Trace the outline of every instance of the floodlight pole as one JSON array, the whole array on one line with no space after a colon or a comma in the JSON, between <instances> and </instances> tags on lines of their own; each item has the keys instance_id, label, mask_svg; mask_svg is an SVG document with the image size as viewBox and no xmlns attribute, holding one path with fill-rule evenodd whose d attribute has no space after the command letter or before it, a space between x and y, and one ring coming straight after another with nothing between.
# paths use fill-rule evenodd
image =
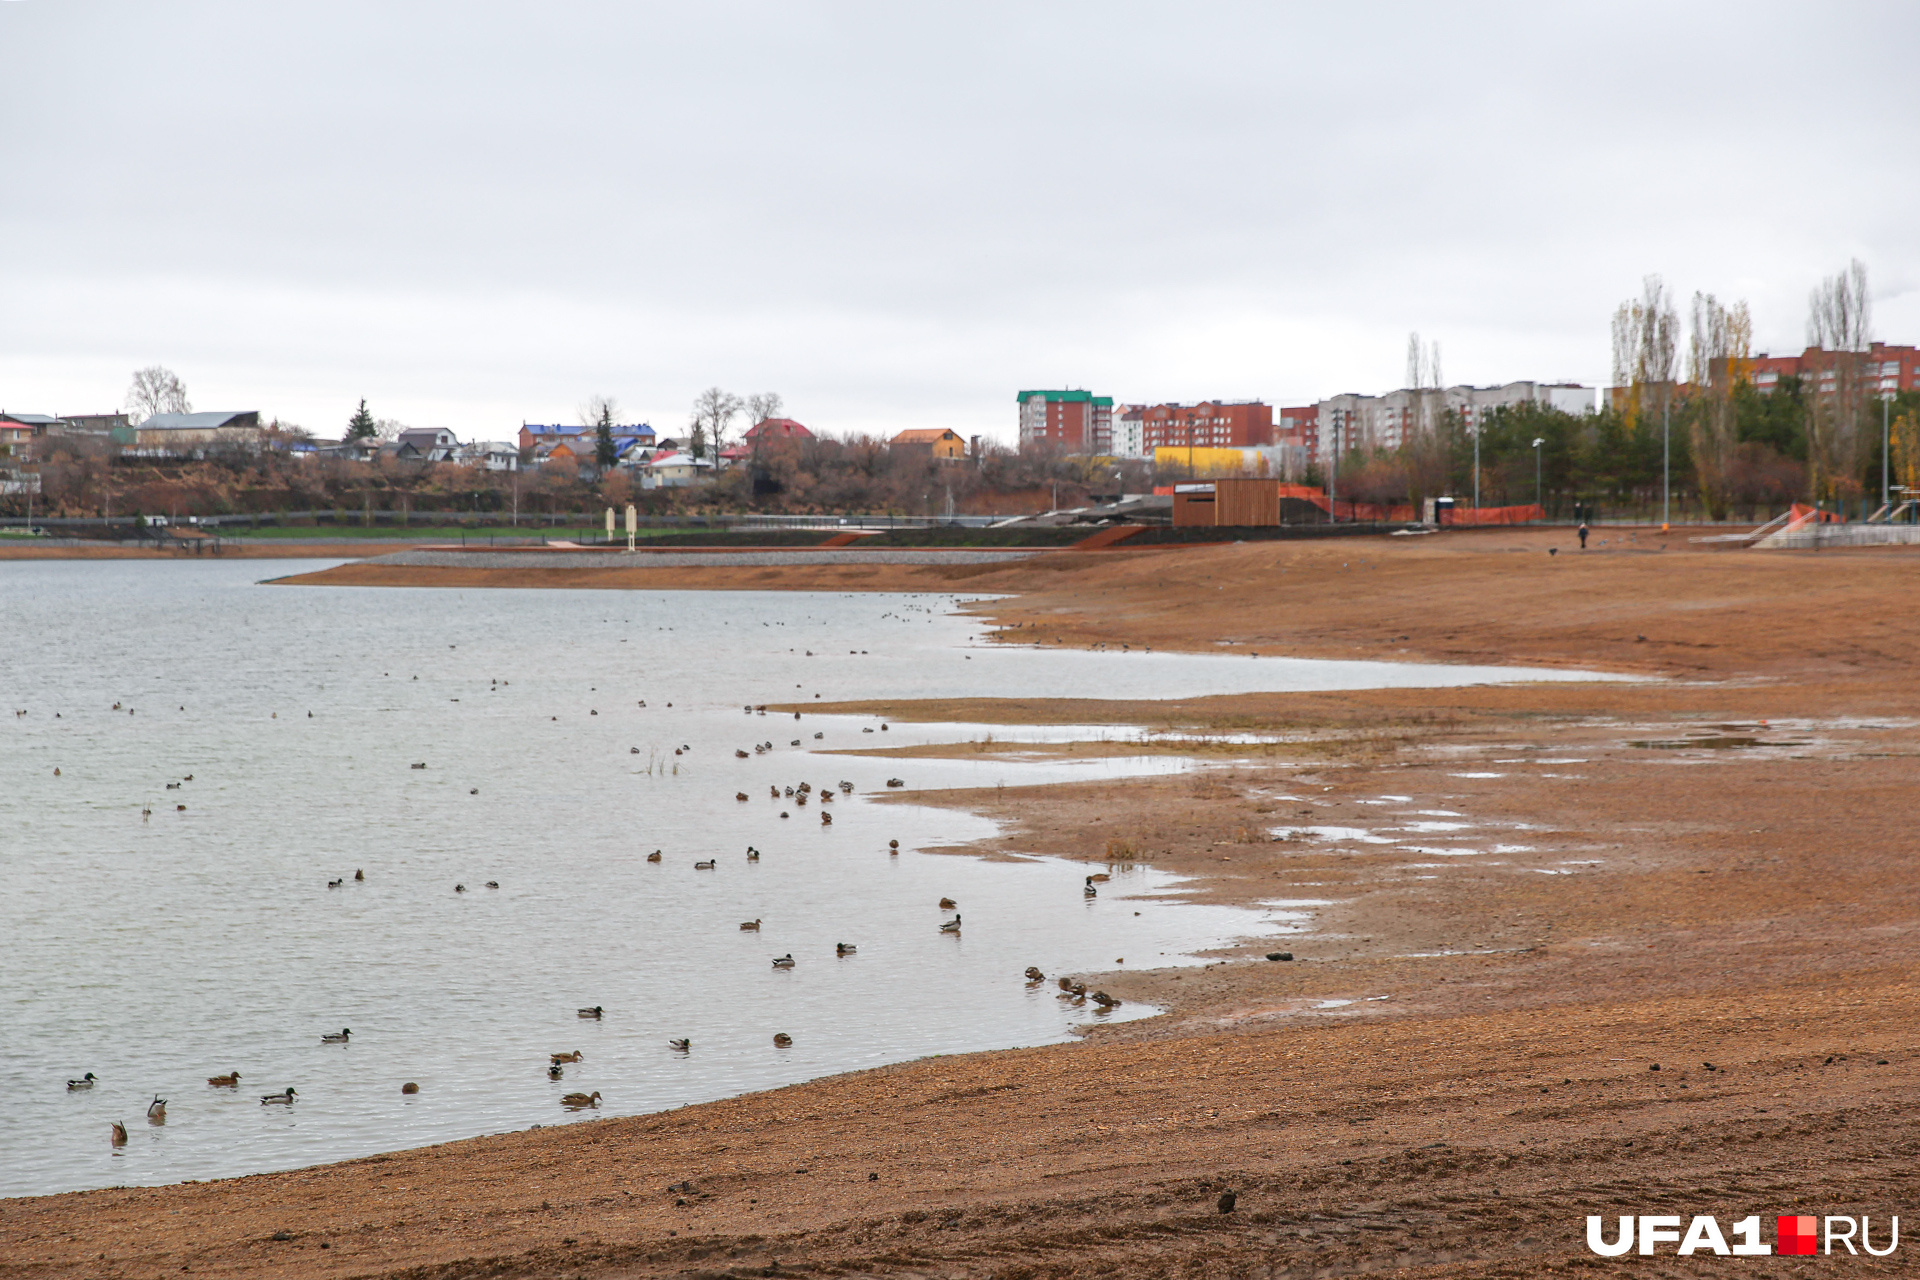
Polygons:
<instances>
[{"instance_id":1,"label":"floodlight pole","mask_svg":"<svg viewBox=\"0 0 1920 1280\"><path fill-rule=\"evenodd\" d=\"M1670 400L1663 396L1663 512L1662 527L1664 532L1669 523L1670 511ZM1669 387L1668 396L1672 393Z\"/></svg>"},{"instance_id":2,"label":"floodlight pole","mask_svg":"<svg viewBox=\"0 0 1920 1280\"><path fill-rule=\"evenodd\" d=\"M1477 417L1472 427L1473 443L1473 484L1474 508L1477 513L1480 506L1480 424Z\"/></svg>"},{"instance_id":3,"label":"floodlight pole","mask_svg":"<svg viewBox=\"0 0 1920 1280\"><path fill-rule=\"evenodd\" d=\"M1882 507L1886 508L1890 500L1890 399L1882 393L1883 416L1882 483Z\"/></svg>"},{"instance_id":4,"label":"floodlight pole","mask_svg":"<svg viewBox=\"0 0 1920 1280\"><path fill-rule=\"evenodd\" d=\"M1536 506L1540 506L1544 517L1544 511L1542 491L1542 480L1541 447L1544 442L1544 438L1534 438L1533 443L1533 448L1536 454Z\"/></svg>"}]
</instances>

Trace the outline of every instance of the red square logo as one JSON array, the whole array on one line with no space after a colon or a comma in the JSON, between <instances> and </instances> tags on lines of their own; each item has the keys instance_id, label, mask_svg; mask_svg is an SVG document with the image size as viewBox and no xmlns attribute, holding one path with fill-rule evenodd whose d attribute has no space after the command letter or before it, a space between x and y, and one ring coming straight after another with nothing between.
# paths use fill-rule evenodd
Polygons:
<instances>
[{"instance_id":1,"label":"red square logo","mask_svg":"<svg viewBox=\"0 0 1920 1280\"><path fill-rule=\"evenodd\" d=\"M1812 1255L1816 1253L1817 1233L1816 1217L1811 1215L1782 1215L1777 1218L1778 1232L1777 1252L1781 1255Z\"/></svg>"}]
</instances>

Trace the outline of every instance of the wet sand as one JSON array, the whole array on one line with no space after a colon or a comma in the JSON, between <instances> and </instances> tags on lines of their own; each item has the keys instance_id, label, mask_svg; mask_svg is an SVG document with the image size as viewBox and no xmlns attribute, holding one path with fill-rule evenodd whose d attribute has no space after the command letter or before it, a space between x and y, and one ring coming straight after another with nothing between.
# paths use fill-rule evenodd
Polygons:
<instances>
[{"instance_id":1,"label":"wet sand","mask_svg":"<svg viewBox=\"0 0 1920 1280\"><path fill-rule=\"evenodd\" d=\"M896 566L888 588L1008 592L976 607L1011 641L1214 650L1222 640L1277 654L1581 666L1661 677L1660 684L1517 685L1115 703L986 699L862 707L895 716L995 724L1066 723L1281 737L1254 747L1206 746L1194 776L916 796L991 814L1007 825L991 850L1152 864L1189 874L1203 899L1316 902L1311 933L1221 954L1210 969L1074 975L1121 998L1166 1005L1166 1017L1097 1028L1079 1044L917 1062L669 1113L475 1140L305 1171L151 1190L115 1190L0 1202L1 1275L628 1276L781 1274L961 1276L1534 1276L1569 1267L1653 1276L1706 1273L1725 1262L1589 1255L1586 1214L1763 1215L1785 1213L1899 1215L1920 1147L1920 1003L1914 962L1920 917L1910 818L1920 800L1920 633L1905 616L1920 575L1914 552L1706 553L1641 537L1576 555L1562 534L1495 531L1458 536L1048 556L945 583L940 567ZM1911 1274L1907 1245L1890 1258L1850 1258L1849 1274ZM1029 749L975 740L955 753ZM1006 981L1019 984L1026 958L1006 956Z\"/></svg>"}]
</instances>

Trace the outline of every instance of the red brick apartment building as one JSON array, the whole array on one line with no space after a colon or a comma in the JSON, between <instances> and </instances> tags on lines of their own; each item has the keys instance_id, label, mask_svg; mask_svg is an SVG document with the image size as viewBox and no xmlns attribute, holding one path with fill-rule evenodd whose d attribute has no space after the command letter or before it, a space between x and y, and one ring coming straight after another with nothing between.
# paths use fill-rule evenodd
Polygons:
<instances>
[{"instance_id":1,"label":"red brick apartment building","mask_svg":"<svg viewBox=\"0 0 1920 1280\"><path fill-rule=\"evenodd\" d=\"M1762 353L1752 358L1749 376L1755 387L1763 392L1772 392L1783 377L1801 377L1805 382L1805 389L1813 394L1832 393L1836 388L1836 358L1861 360L1861 386L1868 396L1886 396L1920 386L1920 348L1874 342L1864 355L1831 352L1813 346L1796 356L1774 356Z\"/></svg>"},{"instance_id":2,"label":"red brick apartment building","mask_svg":"<svg viewBox=\"0 0 1920 1280\"><path fill-rule=\"evenodd\" d=\"M1207 401L1189 405L1165 404L1144 408L1142 417L1143 445L1149 455L1158 447L1200 447L1243 448L1267 445L1275 442L1272 407L1257 401L1233 402Z\"/></svg>"},{"instance_id":3,"label":"red brick apartment building","mask_svg":"<svg viewBox=\"0 0 1920 1280\"><path fill-rule=\"evenodd\" d=\"M1030 390L1020 392L1019 446L1022 450L1039 447L1077 454L1104 454L1111 450L1113 401L1111 396L1095 396L1084 390Z\"/></svg>"},{"instance_id":4,"label":"red brick apartment building","mask_svg":"<svg viewBox=\"0 0 1920 1280\"><path fill-rule=\"evenodd\" d=\"M1320 429L1318 405L1282 407L1274 442L1304 448L1308 458L1318 458Z\"/></svg>"}]
</instances>

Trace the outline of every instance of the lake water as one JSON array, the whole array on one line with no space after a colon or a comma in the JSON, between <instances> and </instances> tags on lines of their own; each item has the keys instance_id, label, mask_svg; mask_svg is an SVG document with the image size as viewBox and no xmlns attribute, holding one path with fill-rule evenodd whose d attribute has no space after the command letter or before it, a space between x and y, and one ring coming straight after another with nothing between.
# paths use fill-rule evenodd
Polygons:
<instances>
[{"instance_id":1,"label":"lake water","mask_svg":"<svg viewBox=\"0 0 1920 1280\"><path fill-rule=\"evenodd\" d=\"M1297 912L1188 905L1169 875L1125 867L1089 902L1075 861L994 862L915 851L992 835L988 821L941 808L871 802L897 776L913 790L1179 771L1188 762L1159 755L1042 763L832 756L833 749L953 740L954 729L840 717L743 714L742 705L796 700L984 694L1167 697L1257 689L1446 684L1575 674L1177 655L1041 651L986 644L950 596L290 588L255 584L315 562L0 562L0 628L8 655L0 681L0 876L0 1195L203 1178L290 1167L567 1119L562 1093L600 1091L604 1115L650 1111L918 1056L1058 1041L1098 1014L1021 980L1030 963L1050 973L1181 963L1226 940L1299 928ZM827 807L768 794L804 782L837 798ZM942 896L958 901L965 931L941 934ZM575 1049L584 1059L549 1080L548 1055ZM293 1107L262 1107L259 1096L292 1086ZM238 1091L209 1089L206 1076L238 1070ZM155 1093L169 1100L164 1126L143 1119ZM63 1082L90 1070L99 1085L71 1094ZM112 1120L129 1126L127 1147L108 1146ZM349 1026L347 1045L319 1041Z\"/></svg>"}]
</instances>

